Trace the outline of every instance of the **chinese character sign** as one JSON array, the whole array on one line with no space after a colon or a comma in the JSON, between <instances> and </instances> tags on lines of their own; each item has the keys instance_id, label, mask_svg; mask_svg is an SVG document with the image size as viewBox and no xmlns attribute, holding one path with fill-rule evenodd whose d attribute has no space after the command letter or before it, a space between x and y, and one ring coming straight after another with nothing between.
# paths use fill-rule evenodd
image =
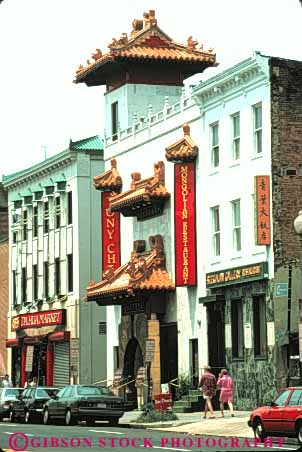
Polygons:
<instances>
[{"instance_id":1,"label":"chinese character sign","mask_svg":"<svg viewBox=\"0 0 302 452\"><path fill-rule=\"evenodd\" d=\"M255 215L256 237L256 244L261 245L269 245L271 242L270 214L270 176L255 176Z\"/></svg>"},{"instance_id":2,"label":"chinese character sign","mask_svg":"<svg viewBox=\"0 0 302 452\"><path fill-rule=\"evenodd\" d=\"M176 286L196 286L196 244L195 221L195 163L189 163L175 164L175 252L175 264Z\"/></svg>"},{"instance_id":3,"label":"chinese character sign","mask_svg":"<svg viewBox=\"0 0 302 452\"><path fill-rule=\"evenodd\" d=\"M102 271L104 271L110 267L114 270L120 267L120 213L118 212L111 213L108 211L109 205L109 198L111 194L110 192L102 192Z\"/></svg>"}]
</instances>

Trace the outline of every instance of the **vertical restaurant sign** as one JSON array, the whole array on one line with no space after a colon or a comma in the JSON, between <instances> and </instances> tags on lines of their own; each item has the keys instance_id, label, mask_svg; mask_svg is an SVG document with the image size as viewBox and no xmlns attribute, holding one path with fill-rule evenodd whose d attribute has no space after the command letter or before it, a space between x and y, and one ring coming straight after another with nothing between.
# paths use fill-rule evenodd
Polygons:
<instances>
[{"instance_id":1,"label":"vertical restaurant sign","mask_svg":"<svg viewBox=\"0 0 302 452\"><path fill-rule=\"evenodd\" d=\"M271 241L270 214L270 176L255 176L255 225L256 245L270 245Z\"/></svg>"},{"instance_id":2,"label":"vertical restaurant sign","mask_svg":"<svg viewBox=\"0 0 302 452\"><path fill-rule=\"evenodd\" d=\"M110 267L114 270L120 267L120 212L109 213L108 209L109 207L109 198L112 194L109 192L102 192L102 270L103 272Z\"/></svg>"},{"instance_id":3,"label":"vertical restaurant sign","mask_svg":"<svg viewBox=\"0 0 302 452\"><path fill-rule=\"evenodd\" d=\"M179 163L175 164L175 207L175 270L176 286L195 286L197 282L196 271L196 241L195 218L195 163L191 162L187 163Z\"/></svg>"}]
</instances>

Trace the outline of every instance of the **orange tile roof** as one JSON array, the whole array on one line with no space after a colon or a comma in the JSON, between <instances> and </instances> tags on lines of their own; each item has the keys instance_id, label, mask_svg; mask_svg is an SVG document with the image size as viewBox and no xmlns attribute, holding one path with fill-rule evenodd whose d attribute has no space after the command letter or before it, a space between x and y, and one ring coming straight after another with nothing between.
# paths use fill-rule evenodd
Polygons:
<instances>
[{"instance_id":1,"label":"orange tile roof","mask_svg":"<svg viewBox=\"0 0 302 452\"><path fill-rule=\"evenodd\" d=\"M125 216L136 216L136 210L138 212L148 204L160 201L164 202L166 200L170 198L170 194L165 187L164 162L159 162L154 164L154 175L141 181L141 177L140 173L131 173L132 181L130 190L114 195L109 198L109 207L111 212L120 211Z\"/></svg>"},{"instance_id":2,"label":"orange tile roof","mask_svg":"<svg viewBox=\"0 0 302 452\"><path fill-rule=\"evenodd\" d=\"M140 252L134 251L129 262L114 271L110 268L103 273L103 280L97 283L91 282L87 288L87 301L97 301L103 304L119 304L126 300L140 291L162 291L166 292L175 290L175 285L171 280L165 266L165 257L162 237L158 235L149 238L151 250L147 252L144 251Z\"/></svg>"},{"instance_id":3,"label":"orange tile roof","mask_svg":"<svg viewBox=\"0 0 302 452\"><path fill-rule=\"evenodd\" d=\"M110 51L104 54L100 49L96 49L96 51L92 56L93 61L87 59L87 66L80 65L76 73L76 84L85 81L86 76L105 64L122 59L138 59L143 60L147 59L167 61L181 61L187 63L203 64L204 67L216 65L216 56L211 49L204 51L202 45L197 49L198 42L193 40L191 36L187 39L187 45L181 44L174 41L158 27L154 11L150 9L149 13L144 13L144 20L134 20L132 25L133 27L130 37L124 32L119 39L112 38L112 43L108 45Z\"/></svg>"},{"instance_id":4,"label":"orange tile roof","mask_svg":"<svg viewBox=\"0 0 302 452\"><path fill-rule=\"evenodd\" d=\"M166 148L166 158L168 161L176 163L181 162L185 162L192 161L196 159L198 154L198 148L196 144L190 135L190 128L188 124L184 124L183 127L184 137L179 140Z\"/></svg>"},{"instance_id":5,"label":"orange tile roof","mask_svg":"<svg viewBox=\"0 0 302 452\"><path fill-rule=\"evenodd\" d=\"M111 159L111 169L93 178L94 187L98 190L105 191L110 191L119 192L122 186L122 179L119 174L117 170L117 164L115 159Z\"/></svg>"}]
</instances>

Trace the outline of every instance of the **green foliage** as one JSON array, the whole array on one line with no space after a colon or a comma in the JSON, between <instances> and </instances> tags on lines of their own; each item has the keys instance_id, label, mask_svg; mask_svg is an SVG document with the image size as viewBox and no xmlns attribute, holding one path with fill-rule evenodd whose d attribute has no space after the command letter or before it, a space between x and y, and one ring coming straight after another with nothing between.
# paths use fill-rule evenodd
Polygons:
<instances>
[{"instance_id":1,"label":"green foliage","mask_svg":"<svg viewBox=\"0 0 302 452\"><path fill-rule=\"evenodd\" d=\"M178 380L178 386L176 389L176 399L178 400L183 396L188 395L190 390L192 386L191 382L191 378L189 374L190 373L182 373L184 374L180 374Z\"/></svg>"},{"instance_id":2,"label":"green foliage","mask_svg":"<svg viewBox=\"0 0 302 452\"><path fill-rule=\"evenodd\" d=\"M163 411L159 411L154 409L154 405L151 403L146 403L142 408L142 412L139 416L134 422L138 422L149 423L166 421L177 420L178 418L175 413L174 414L172 410Z\"/></svg>"}]
</instances>

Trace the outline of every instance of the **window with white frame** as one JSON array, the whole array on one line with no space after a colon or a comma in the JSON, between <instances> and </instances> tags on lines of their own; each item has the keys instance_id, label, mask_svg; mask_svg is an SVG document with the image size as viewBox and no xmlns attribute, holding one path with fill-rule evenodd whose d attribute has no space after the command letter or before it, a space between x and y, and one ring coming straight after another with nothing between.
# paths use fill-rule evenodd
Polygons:
<instances>
[{"instance_id":1,"label":"window with white frame","mask_svg":"<svg viewBox=\"0 0 302 452\"><path fill-rule=\"evenodd\" d=\"M212 224L212 243L213 253L216 257L220 255L220 219L219 206L216 206L211 208Z\"/></svg>"},{"instance_id":2,"label":"window with white frame","mask_svg":"<svg viewBox=\"0 0 302 452\"><path fill-rule=\"evenodd\" d=\"M253 123L254 143L254 149L256 154L263 152L262 151L262 105L263 104L259 103L253 106Z\"/></svg>"},{"instance_id":3,"label":"window with white frame","mask_svg":"<svg viewBox=\"0 0 302 452\"><path fill-rule=\"evenodd\" d=\"M211 164L213 168L218 167L219 165L219 126L218 122L214 124L213 123L210 127L211 133Z\"/></svg>"},{"instance_id":4,"label":"window with white frame","mask_svg":"<svg viewBox=\"0 0 302 452\"><path fill-rule=\"evenodd\" d=\"M240 159L240 114L239 112L231 116L232 120L232 154L233 160L237 160Z\"/></svg>"},{"instance_id":5,"label":"window with white frame","mask_svg":"<svg viewBox=\"0 0 302 452\"><path fill-rule=\"evenodd\" d=\"M241 224L240 203L240 199L232 201L232 212L233 232L233 248L236 252L241 250Z\"/></svg>"}]
</instances>

